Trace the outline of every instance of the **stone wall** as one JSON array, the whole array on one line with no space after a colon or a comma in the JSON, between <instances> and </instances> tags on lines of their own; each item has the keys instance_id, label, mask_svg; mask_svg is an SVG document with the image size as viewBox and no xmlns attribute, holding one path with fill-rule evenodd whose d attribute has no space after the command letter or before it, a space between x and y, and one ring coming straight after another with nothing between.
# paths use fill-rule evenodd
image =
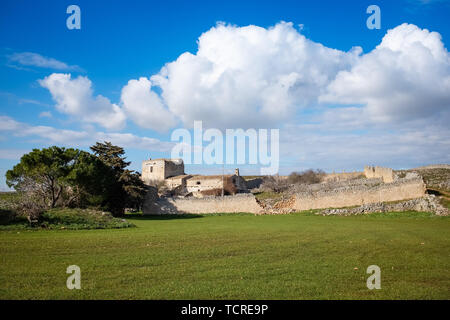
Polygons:
<instances>
[{"instance_id":1,"label":"stone wall","mask_svg":"<svg viewBox=\"0 0 450 320\"><path fill-rule=\"evenodd\" d=\"M216 197L210 196L202 198L189 197L185 198L178 197L170 198L162 198L156 201L156 203L145 206L143 210L144 214L181 214L185 213L194 214L221 213L237 213L241 212L254 213L261 213L262 207L257 202L255 197L251 194L239 194L232 196Z\"/></svg>"},{"instance_id":2,"label":"stone wall","mask_svg":"<svg viewBox=\"0 0 450 320\"><path fill-rule=\"evenodd\" d=\"M408 211L431 212L439 216L446 216L450 215L450 210L443 206L435 195L428 194L421 198L392 202L381 202L366 204L355 207L330 209L321 210L315 214L330 215L353 215L373 213L401 212Z\"/></svg>"},{"instance_id":3,"label":"stone wall","mask_svg":"<svg viewBox=\"0 0 450 320\"><path fill-rule=\"evenodd\" d=\"M314 209L335 208L347 207L379 202L396 201L424 197L426 188L421 178L416 179L400 179L392 183L387 184L354 186L347 188L332 190L312 192L305 192L296 194L293 209L298 211Z\"/></svg>"},{"instance_id":4,"label":"stone wall","mask_svg":"<svg viewBox=\"0 0 450 320\"><path fill-rule=\"evenodd\" d=\"M231 178L227 176L221 177L223 176L193 176L193 177L186 181L186 187L188 192L199 192L207 190L216 189L221 189L228 180Z\"/></svg>"},{"instance_id":5,"label":"stone wall","mask_svg":"<svg viewBox=\"0 0 450 320\"><path fill-rule=\"evenodd\" d=\"M415 178L403 178L387 184L383 183L381 178L352 180L344 183L337 182L305 186L305 189L299 189L287 200L278 202L274 205L275 211L261 205L252 194L240 194L221 197L207 196L202 198L190 197L157 198L156 191L148 195L143 210L144 214L201 214L227 212L232 213L245 212L259 214L267 214L284 213L314 209L339 208L357 206L374 203L398 201L424 197L426 188L422 178Z\"/></svg>"},{"instance_id":6,"label":"stone wall","mask_svg":"<svg viewBox=\"0 0 450 320\"><path fill-rule=\"evenodd\" d=\"M334 173L326 174L324 178L324 182L333 181L342 181L359 178L364 175L363 172L344 172L340 173Z\"/></svg>"},{"instance_id":7,"label":"stone wall","mask_svg":"<svg viewBox=\"0 0 450 320\"><path fill-rule=\"evenodd\" d=\"M247 189L245 181L242 177L235 175L225 175L223 176L219 175L213 176L209 176L195 175L186 180L186 188L188 192L197 193L209 190L213 190L225 188L225 190L234 189L237 191L246 191Z\"/></svg>"},{"instance_id":8,"label":"stone wall","mask_svg":"<svg viewBox=\"0 0 450 320\"><path fill-rule=\"evenodd\" d=\"M186 181L193 176L189 175L177 175L179 176L172 177L165 180L165 185L170 189L174 189L179 187L184 188L186 188Z\"/></svg>"},{"instance_id":9,"label":"stone wall","mask_svg":"<svg viewBox=\"0 0 450 320\"><path fill-rule=\"evenodd\" d=\"M382 178L384 183L389 183L393 182L395 177L394 174L393 170L390 168L381 167L377 166L373 167L374 166L365 166L364 169L364 173L367 179L368 178Z\"/></svg>"}]
</instances>

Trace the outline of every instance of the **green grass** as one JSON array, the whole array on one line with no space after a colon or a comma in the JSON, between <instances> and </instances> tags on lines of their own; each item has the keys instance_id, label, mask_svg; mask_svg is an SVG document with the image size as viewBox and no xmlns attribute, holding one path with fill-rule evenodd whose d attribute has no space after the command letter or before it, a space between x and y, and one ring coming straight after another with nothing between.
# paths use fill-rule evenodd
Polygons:
<instances>
[{"instance_id":1,"label":"green grass","mask_svg":"<svg viewBox=\"0 0 450 320\"><path fill-rule=\"evenodd\" d=\"M308 214L254 216L249 214L228 214L205 216L194 215L149 217L134 215L127 218L138 228L95 230L0 231L0 299L263 299L450 299L450 218L409 212L360 216L319 216ZM66 285L66 267L74 264L81 268L81 290L67 290ZM368 290L366 286L366 268L374 264L381 267L381 290Z\"/></svg>"},{"instance_id":2,"label":"green grass","mask_svg":"<svg viewBox=\"0 0 450 320\"><path fill-rule=\"evenodd\" d=\"M441 197L440 199L440 203L445 207L448 209L450 209L450 198L448 197Z\"/></svg>"},{"instance_id":3,"label":"green grass","mask_svg":"<svg viewBox=\"0 0 450 320\"><path fill-rule=\"evenodd\" d=\"M111 217L113 216L108 213L90 209L57 208L48 210L41 215L38 222L31 226L26 217L17 215L13 210L5 209L0 208L0 230L34 230L34 231L42 229L72 229L76 230L83 229L100 229L121 228L134 227L134 225L125 219Z\"/></svg>"}]
</instances>

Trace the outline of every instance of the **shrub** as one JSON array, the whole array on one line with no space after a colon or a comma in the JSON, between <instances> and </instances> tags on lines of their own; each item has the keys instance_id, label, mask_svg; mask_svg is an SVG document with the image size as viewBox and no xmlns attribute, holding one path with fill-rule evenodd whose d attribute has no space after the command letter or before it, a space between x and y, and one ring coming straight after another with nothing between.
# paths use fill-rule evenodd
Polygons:
<instances>
[{"instance_id":1,"label":"shrub","mask_svg":"<svg viewBox=\"0 0 450 320\"><path fill-rule=\"evenodd\" d=\"M57 229L95 229L118 228L133 227L134 225L123 219L113 217L110 213L91 209L63 209L58 208L49 210L42 214L40 224L46 228Z\"/></svg>"},{"instance_id":2,"label":"shrub","mask_svg":"<svg viewBox=\"0 0 450 320\"><path fill-rule=\"evenodd\" d=\"M41 203L43 202L38 201L38 196L28 192L26 196L22 197L19 203L17 210L20 215L26 217L30 225L35 225L38 223L42 213L45 211L46 207Z\"/></svg>"},{"instance_id":3,"label":"shrub","mask_svg":"<svg viewBox=\"0 0 450 320\"><path fill-rule=\"evenodd\" d=\"M311 184L320 183L323 179L325 176L325 172L319 169L316 170L311 169L301 172L293 172L289 175L287 180L289 184Z\"/></svg>"},{"instance_id":4,"label":"shrub","mask_svg":"<svg viewBox=\"0 0 450 320\"><path fill-rule=\"evenodd\" d=\"M51 229L69 229L73 230L84 229L100 229L123 228L134 227L134 224L131 223L124 219L113 217L110 213L92 209L55 208L42 212L37 220L30 224L24 216L15 216L13 212L0 209L0 230L34 229L40 228Z\"/></svg>"},{"instance_id":5,"label":"shrub","mask_svg":"<svg viewBox=\"0 0 450 320\"><path fill-rule=\"evenodd\" d=\"M315 170L310 169L302 172L292 172L288 177L272 176L268 176L264 177L261 185L258 189L259 192L276 192L278 193L286 191L294 185L302 185L320 183L326 175L325 172L319 169Z\"/></svg>"},{"instance_id":6,"label":"shrub","mask_svg":"<svg viewBox=\"0 0 450 320\"><path fill-rule=\"evenodd\" d=\"M287 190L289 186L289 184L286 178L281 177L277 176L266 176L268 177L264 177L263 182L260 187L259 190L262 192L282 192Z\"/></svg>"}]
</instances>

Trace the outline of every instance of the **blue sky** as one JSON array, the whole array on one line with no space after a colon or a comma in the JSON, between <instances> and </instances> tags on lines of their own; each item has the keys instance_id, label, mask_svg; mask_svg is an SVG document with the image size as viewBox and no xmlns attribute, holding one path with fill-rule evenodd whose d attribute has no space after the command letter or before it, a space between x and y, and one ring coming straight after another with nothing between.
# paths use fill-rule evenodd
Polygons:
<instances>
[{"instance_id":1,"label":"blue sky","mask_svg":"<svg viewBox=\"0 0 450 320\"><path fill-rule=\"evenodd\" d=\"M312 167L333 170L355 170L367 163L396 167L411 167L436 162L449 162L448 126L449 94L445 86L439 91L413 79L422 77L444 83L450 79L447 45L450 40L450 5L448 1L399 0L395 1L87 1L4 1L0 3L0 123L0 188L5 189L4 172L19 161L20 156L33 148L54 145L71 146L87 149L90 141L87 137L115 137L117 143L123 142L133 169L139 170L141 161L149 155L153 157L169 156L167 144L172 129L192 126L190 119L202 120L218 128L233 128L234 122L245 128L280 128L281 157L280 174ZM285 108L255 117L252 112L260 109L260 103L274 109L269 99L260 102L260 97L245 96L250 90L240 90L250 81L270 82L290 75L294 78L291 90L280 98L287 100ZM278 24L280 37L285 37L270 57L257 51L255 60L235 68L215 62L218 68L198 79L187 72L202 73L205 68L197 65L211 58L209 49L224 49L223 59L241 61L247 50L274 47L263 43L272 40L275 32L268 32ZM220 101L214 106L214 98L227 102L222 86L209 83L210 92L203 87L188 86L181 81L194 82L216 73L229 71L239 90L229 89L232 102L243 101L241 109L250 108L236 119L229 115ZM394 29L404 23L414 27L399 28L385 43L394 58L398 53L407 55L399 61L407 61L417 45L411 45L411 35L433 55L417 62L421 49L411 57L411 66L405 65L395 72L389 72L391 59L384 51L371 53L382 41L389 29ZM142 114L138 108L147 108L146 102L138 102L142 88L147 84L141 77L151 80L151 97L147 91L148 107L147 117L162 111L173 116L173 125L159 128L157 124L142 125ZM55 91L55 81L42 82L53 74L70 74L67 90L77 90L77 85L89 87L92 97L83 97ZM73 3L81 8L81 30L69 30L66 26L66 8ZM369 30L366 26L366 8L373 3L381 8L381 30ZM283 64L283 54L293 51L289 36L307 39L305 52ZM167 77L160 72L166 63L175 62L185 51L193 54L192 63L179 61ZM400 97L404 92L419 92L420 96L411 103L395 97L387 112L384 96ZM117 110L117 127L95 109ZM63 104L78 97L82 103L93 104L77 110ZM197 55L199 38L204 32L211 35L202 42L207 56ZM207 167L187 167L188 171L209 172L220 171L217 166ZM370 91L352 86L358 77L362 77ZM422 63L430 74L408 73ZM131 80L136 80L130 87L130 99L123 98L123 90ZM211 112L196 106L203 103L202 98L211 102ZM242 41L239 27L258 26L258 30L246 30ZM222 21L223 29L219 35L209 31ZM253 166L243 166L242 173L255 173ZM368 68L373 70L374 78L360 75ZM79 76L88 79L89 83L71 83ZM96 99L99 94L109 101L101 105ZM254 42L258 43L251 49L241 41ZM322 54L315 44L323 45L328 51ZM386 92L374 81L382 78ZM155 74L169 80L158 84ZM398 88L388 85L390 81L403 84ZM439 33L441 38L427 34L428 30ZM352 47L361 47L361 51L351 54ZM267 86L263 88L269 94L274 87ZM303 82L312 88L300 89ZM335 57L332 50L339 50L339 57ZM74 132L85 132L78 139ZM306 98L309 93L318 91L316 95ZM255 75L252 69L265 71ZM156 139L145 143L142 138ZM297 61L305 63L301 70ZM192 95L201 100L190 101ZM419 104L421 97L428 98ZM282 21L293 24L280 25Z\"/></svg>"}]
</instances>

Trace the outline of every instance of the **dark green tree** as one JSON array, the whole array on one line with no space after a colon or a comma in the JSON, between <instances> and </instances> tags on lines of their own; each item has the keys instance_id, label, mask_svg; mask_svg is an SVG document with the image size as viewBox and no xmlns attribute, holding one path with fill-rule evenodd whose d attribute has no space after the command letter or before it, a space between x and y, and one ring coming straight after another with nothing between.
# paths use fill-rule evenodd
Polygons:
<instances>
[{"instance_id":1,"label":"dark green tree","mask_svg":"<svg viewBox=\"0 0 450 320\"><path fill-rule=\"evenodd\" d=\"M122 172L126 167L130 165L130 162L125 161L126 157L124 157L125 152L123 148L118 146L113 145L109 142L104 141L103 143L98 142L94 145L89 148L94 152L94 154L107 165L113 169L118 172Z\"/></svg>"},{"instance_id":2,"label":"dark green tree","mask_svg":"<svg viewBox=\"0 0 450 320\"><path fill-rule=\"evenodd\" d=\"M139 173L125 168L129 166L130 162L126 161L125 152L123 148L118 146L113 145L109 142L104 141L103 143L97 142L91 149L98 158L105 164L113 170L116 178L116 183L110 186L111 191L110 198L110 206L109 210L115 215L118 216L123 214L125 208L130 208L139 209L141 206L145 196L147 189L145 185L140 178Z\"/></svg>"},{"instance_id":3,"label":"dark green tree","mask_svg":"<svg viewBox=\"0 0 450 320\"><path fill-rule=\"evenodd\" d=\"M6 173L6 184L24 194L24 198L29 198L41 208L52 208L56 206L82 206L91 205L106 206L108 199L107 185L116 182L114 171L91 153L71 148L62 148L54 146L42 149L35 149L22 157L19 163Z\"/></svg>"},{"instance_id":4,"label":"dark green tree","mask_svg":"<svg viewBox=\"0 0 450 320\"><path fill-rule=\"evenodd\" d=\"M111 212L115 217L123 214L125 208L140 208L146 193L146 188L137 172L125 169L130 163L125 160L123 148L106 143L98 143L91 147L95 155L77 149L54 147L41 149L35 149L22 157L19 163L6 173L6 179L7 185L24 194L23 211L33 212L33 216L45 209L57 206L75 206L80 207L95 206Z\"/></svg>"},{"instance_id":5,"label":"dark green tree","mask_svg":"<svg viewBox=\"0 0 450 320\"><path fill-rule=\"evenodd\" d=\"M43 150L35 149L29 153L22 156L20 163L6 173L6 182L9 187L13 187L18 191L34 191L40 194L44 203L50 207L55 207L61 196L64 188L68 183L68 176L75 164L75 160L79 153L74 149L67 149L55 147L51 147Z\"/></svg>"}]
</instances>

